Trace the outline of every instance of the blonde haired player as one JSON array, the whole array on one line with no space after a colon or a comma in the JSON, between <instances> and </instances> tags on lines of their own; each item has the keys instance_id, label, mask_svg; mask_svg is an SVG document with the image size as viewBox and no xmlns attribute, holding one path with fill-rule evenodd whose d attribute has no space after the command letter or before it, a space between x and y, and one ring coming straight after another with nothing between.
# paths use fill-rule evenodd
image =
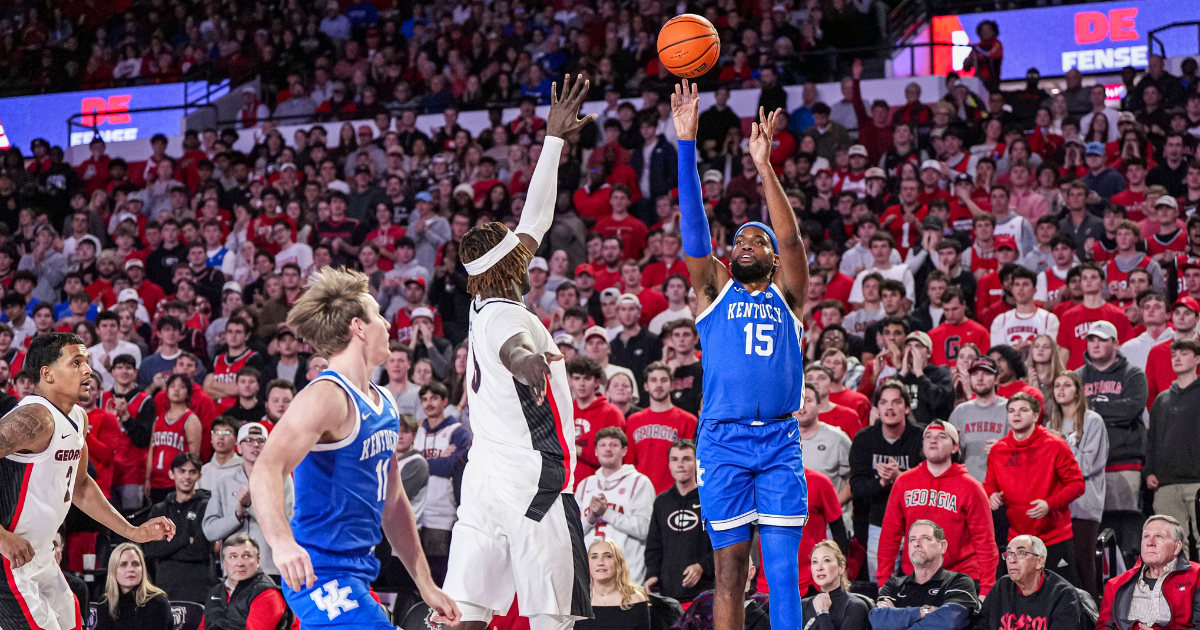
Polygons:
<instances>
[{"instance_id":1,"label":"blonde haired player","mask_svg":"<svg viewBox=\"0 0 1200 630\"><path fill-rule=\"evenodd\" d=\"M0 419L0 554L3 558L4 579L0 580L0 628L7 630L66 630L82 627L79 606L54 557L53 542L72 504L119 536L140 543L174 537L175 524L165 517L157 517L136 528L127 522L105 498L94 480L88 474L87 415L77 403L89 400L92 382L87 348L76 334L50 333L34 337L25 360L25 368L34 378L35 392L21 400L17 407Z\"/></svg>"},{"instance_id":2,"label":"blonde haired player","mask_svg":"<svg viewBox=\"0 0 1200 630\"><path fill-rule=\"evenodd\" d=\"M515 234L497 222L473 228L462 239L460 255L469 274L467 290L473 296L466 379L472 412L473 445L463 477L458 520L453 529L445 588L461 609L464 629L484 630L494 614L507 612L516 594L521 615L529 618L531 630L571 629L575 620L591 617L590 595L580 513L572 491L572 472L576 458L573 410L566 372L553 337L521 300L529 290L527 266L552 221L558 168L564 137L592 122L596 115L577 118L588 88L587 81L565 77L561 101L555 84L543 151L533 174L524 211Z\"/></svg>"},{"instance_id":3,"label":"blonde haired player","mask_svg":"<svg viewBox=\"0 0 1200 630\"><path fill-rule=\"evenodd\" d=\"M378 576L379 564L373 552L382 531L417 585L425 602L438 613L434 620L457 623L459 613L452 600L435 585L420 546L411 506L404 492L393 453L399 436L400 420L391 392L370 382L370 375L389 357L388 324L369 292L367 277L359 272L327 268L321 270L293 305L287 318L290 329L329 361L328 367L299 393L272 432L257 461L249 482L257 520L272 550L274 561L285 583L284 596L304 627L391 630L395 627L370 594L370 583ZM294 474L295 493L294 514L290 522L285 515L284 479Z\"/></svg>"}]
</instances>

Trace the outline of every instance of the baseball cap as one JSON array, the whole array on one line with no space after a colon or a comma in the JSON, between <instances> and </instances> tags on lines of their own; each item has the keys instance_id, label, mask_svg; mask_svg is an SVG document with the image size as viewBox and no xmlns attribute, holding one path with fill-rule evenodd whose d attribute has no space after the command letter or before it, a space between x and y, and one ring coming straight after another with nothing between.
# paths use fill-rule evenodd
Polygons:
<instances>
[{"instance_id":1,"label":"baseball cap","mask_svg":"<svg viewBox=\"0 0 1200 630\"><path fill-rule=\"evenodd\" d=\"M978 370L984 370L996 375L997 369L995 362L989 357L985 356L981 356L973 362L969 369L969 373Z\"/></svg>"},{"instance_id":2,"label":"baseball cap","mask_svg":"<svg viewBox=\"0 0 1200 630\"><path fill-rule=\"evenodd\" d=\"M925 229L940 232L944 231L945 227L944 221L939 216L928 215L922 222L922 228Z\"/></svg>"},{"instance_id":3,"label":"baseball cap","mask_svg":"<svg viewBox=\"0 0 1200 630\"><path fill-rule=\"evenodd\" d=\"M1198 301L1194 298L1187 296L1179 298L1175 303L1172 310L1181 306L1183 306L1199 314L1200 314L1200 301Z\"/></svg>"},{"instance_id":4,"label":"baseball cap","mask_svg":"<svg viewBox=\"0 0 1200 630\"><path fill-rule=\"evenodd\" d=\"M134 191L128 194L126 198L127 203L130 202L135 202L144 203L145 201L145 193L139 189L138 191Z\"/></svg>"},{"instance_id":5,"label":"baseball cap","mask_svg":"<svg viewBox=\"0 0 1200 630\"><path fill-rule=\"evenodd\" d=\"M241 284L236 281L229 281L223 284L222 293L226 291L235 291L240 293L244 290Z\"/></svg>"},{"instance_id":6,"label":"baseball cap","mask_svg":"<svg viewBox=\"0 0 1200 630\"><path fill-rule=\"evenodd\" d=\"M296 170L297 166L293 163L289 162L280 165L279 170L281 172L285 170Z\"/></svg>"},{"instance_id":7,"label":"baseball cap","mask_svg":"<svg viewBox=\"0 0 1200 630\"><path fill-rule=\"evenodd\" d=\"M366 174L371 175L371 168L365 165L362 165L355 168L355 175L360 174Z\"/></svg>"},{"instance_id":8,"label":"baseball cap","mask_svg":"<svg viewBox=\"0 0 1200 630\"><path fill-rule=\"evenodd\" d=\"M420 277L412 277L404 280L404 285L415 283L419 285L423 288L427 287L424 278Z\"/></svg>"},{"instance_id":9,"label":"baseball cap","mask_svg":"<svg viewBox=\"0 0 1200 630\"><path fill-rule=\"evenodd\" d=\"M723 174L719 171L714 169L710 169L705 171L703 175L703 182L711 182L723 183Z\"/></svg>"},{"instance_id":10,"label":"baseball cap","mask_svg":"<svg viewBox=\"0 0 1200 630\"><path fill-rule=\"evenodd\" d=\"M814 174L814 176L822 175L823 174L832 177L833 173L831 169L826 168L822 168L817 170Z\"/></svg>"},{"instance_id":11,"label":"baseball cap","mask_svg":"<svg viewBox=\"0 0 1200 630\"><path fill-rule=\"evenodd\" d=\"M618 304L625 304L630 303L636 305L641 309L641 305L640 301L636 295L629 293L621 294L618 300Z\"/></svg>"},{"instance_id":12,"label":"baseball cap","mask_svg":"<svg viewBox=\"0 0 1200 630\"><path fill-rule=\"evenodd\" d=\"M1120 112L1118 119L1118 124L1123 123L1137 123L1136 116L1133 112L1129 111Z\"/></svg>"},{"instance_id":13,"label":"baseball cap","mask_svg":"<svg viewBox=\"0 0 1200 630\"><path fill-rule=\"evenodd\" d=\"M140 297L136 290L131 288L121 290L118 296L118 302L133 301L140 301Z\"/></svg>"},{"instance_id":14,"label":"baseball cap","mask_svg":"<svg viewBox=\"0 0 1200 630\"><path fill-rule=\"evenodd\" d=\"M404 156L404 150L399 146L392 146L387 150L386 154L389 156L393 155Z\"/></svg>"},{"instance_id":15,"label":"baseball cap","mask_svg":"<svg viewBox=\"0 0 1200 630\"><path fill-rule=\"evenodd\" d=\"M346 88L345 84L339 81L334 81L331 86L331 91L336 92L345 92Z\"/></svg>"},{"instance_id":16,"label":"baseball cap","mask_svg":"<svg viewBox=\"0 0 1200 630\"><path fill-rule=\"evenodd\" d=\"M614 298L620 298L621 294L620 290L614 287L610 287L601 291L600 295L601 299Z\"/></svg>"},{"instance_id":17,"label":"baseball cap","mask_svg":"<svg viewBox=\"0 0 1200 630\"><path fill-rule=\"evenodd\" d=\"M943 431L948 434L955 444L959 444L959 433L957 428L948 422L941 420L934 420L927 426L923 435L927 435L931 431Z\"/></svg>"},{"instance_id":18,"label":"baseball cap","mask_svg":"<svg viewBox=\"0 0 1200 630\"><path fill-rule=\"evenodd\" d=\"M474 198L475 193L474 189L471 184L465 183L461 183L453 189L453 194L456 194L462 192L469 195Z\"/></svg>"},{"instance_id":19,"label":"baseball cap","mask_svg":"<svg viewBox=\"0 0 1200 630\"><path fill-rule=\"evenodd\" d=\"M1011 235L1005 234L995 235L994 242L994 246L996 249L1007 248L1017 252L1018 250L1016 239Z\"/></svg>"},{"instance_id":20,"label":"baseball cap","mask_svg":"<svg viewBox=\"0 0 1200 630\"><path fill-rule=\"evenodd\" d=\"M553 336L553 340L556 345L574 345L574 340L573 336L565 332L559 332Z\"/></svg>"},{"instance_id":21,"label":"baseball cap","mask_svg":"<svg viewBox=\"0 0 1200 630\"><path fill-rule=\"evenodd\" d=\"M289 326L284 322L279 325L273 337L275 339L279 339L285 335L289 335L294 338L296 337L295 333L291 330Z\"/></svg>"},{"instance_id":22,"label":"baseball cap","mask_svg":"<svg viewBox=\"0 0 1200 630\"><path fill-rule=\"evenodd\" d=\"M427 307L419 307L414 309L410 315L410 319L414 320L420 317L426 318L432 321L434 320L434 315L431 309Z\"/></svg>"},{"instance_id":23,"label":"baseball cap","mask_svg":"<svg viewBox=\"0 0 1200 630\"><path fill-rule=\"evenodd\" d=\"M1176 210L1178 210L1178 203L1176 199L1169 195L1162 195L1156 200L1155 205L1156 208L1160 206L1166 206Z\"/></svg>"},{"instance_id":24,"label":"baseball cap","mask_svg":"<svg viewBox=\"0 0 1200 630\"><path fill-rule=\"evenodd\" d=\"M364 124L359 126L357 130L358 133L373 133L373 129L369 126Z\"/></svg>"},{"instance_id":25,"label":"baseball cap","mask_svg":"<svg viewBox=\"0 0 1200 630\"><path fill-rule=\"evenodd\" d=\"M578 276L582 274L586 274L594 277L595 275L594 271L592 267L589 263L581 263L575 268L574 275Z\"/></svg>"},{"instance_id":26,"label":"baseball cap","mask_svg":"<svg viewBox=\"0 0 1200 630\"><path fill-rule=\"evenodd\" d=\"M1085 147L1085 155L1105 155L1105 149L1104 144L1094 141L1088 143Z\"/></svg>"},{"instance_id":27,"label":"baseball cap","mask_svg":"<svg viewBox=\"0 0 1200 630\"><path fill-rule=\"evenodd\" d=\"M261 434L265 439L269 432L263 424L256 422L250 422L241 426L238 431L237 438L237 442L240 443L250 435L252 429L257 429L257 433Z\"/></svg>"},{"instance_id":28,"label":"baseball cap","mask_svg":"<svg viewBox=\"0 0 1200 630\"><path fill-rule=\"evenodd\" d=\"M1095 336L1104 339L1118 339L1118 333L1116 327L1111 323L1107 321L1097 321L1091 323L1088 329L1086 337L1090 337Z\"/></svg>"},{"instance_id":29,"label":"baseball cap","mask_svg":"<svg viewBox=\"0 0 1200 630\"><path fill-rule=\"evenodd\" d=\"M143 261L137 258L131 258L126 261L124 268L127 270L133 267L140 267L144 269L145 265L144 265Z\"/></svg>"},{"instance_id":30,"label":"baseball cap","mask_svg":"<svg viewBox=\"0 0 1200 630\"><path fill-rule=\"evenodd\" d=\"M432 201L432 197L430 193L426 191L422 191L417 193L414 197L416 201L431 203Z\"/></svg>"},{"instance_id":31,"label":"baseball cap","mask_svg":"<svg viewBox=\"0 0 1200 630\"><path fill-rule=\"evenodd\" d=\"M591 327L590 327L585 331L584 340L586 341L594 336L600 336L604 338L607 343L608 339L608 334L606 328L596 325Z\"/></svg>"},{"instance_id":32,"label":"baseball cap","mask_svg":"<svg viewBox=\"0 0 1200 630\"><path fill-rule=\"evenodd\" d=\"M540 270L548 272L548 264L545 258L539 256L535 256L529 261L528 270L540 269Z\"/></svg>"},{"instance_id":33,"label":"baseball cap","mask_svg":"<svg viewBox=\"0 0 1200 630\"><path fill-rule=\"evenodd\" d=\"M921 165L921 170L931 169L938 170L940 173L941 167L941 163L937 160L930 159L922 162Z\"/></svg>"},{"instance_id":34,"label":"baseball cap","mask_svg":"<svg viewBox=\"0 0 1200 630\"><path fill-rule=\"evenodd\" d=\"M866 170L865 175L865 179L870 179L875 178L882 179L886 179L886 173L882 168L878 167L873 167Z\"/></svg>"},{"instance_id":35,"label":"baseball cap","mask_svg":"<svg viewBox=\"0 0 1200 630\"><path fill-rule=\"evenodd\" d=\"M848 150L848 156L858 156L867 157L868 155L867 149L862 144L856 144L851 146Z\"/></svg>"},{"instance_id":36,"label":"baseball cap","mask_svg":"<svg viewBox=\"0 0 1200 630\"><path fill-rule=\"evenodd\" d=\"M919 342L927 348L932 353L933 345L930 337L927 333L920 331L914 331L905 336L905 343L915 340Z\"/></svg>"},{"instance_id":37,"label":"baseball cap","mask_svg":"<svg viewBox=\"0 0 1200 630\"><path fill-rule=\"evenodd\" d=\"M1085 140L1080 136L1072 136L1065 139L1064 145L1069 145L1073 144L1081 146L1085 146Z\"/></svg>"}]
</instances>

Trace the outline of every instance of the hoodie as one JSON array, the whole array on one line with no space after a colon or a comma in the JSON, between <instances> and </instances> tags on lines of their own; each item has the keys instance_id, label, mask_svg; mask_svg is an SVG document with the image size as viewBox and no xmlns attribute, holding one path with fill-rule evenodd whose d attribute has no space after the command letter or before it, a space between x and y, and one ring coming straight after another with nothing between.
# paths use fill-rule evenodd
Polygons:
<instances>
[{"instance_id":1,"label":"hoodie","mask_svg":"<svg viewBox=\"0 0 1200 630\"><path fill-rule=\"evenodd\" d=\"M912 574L913 567L907 553L901 553L910 526L918 520L927 519L939 524L945 532L948 546L943 562L947 570L964 573L980 583L980 594L986 595L996 580L995 569L999 561L990 506L982 485L969 472L964 464L953 463L947 471L936 477L930 471L926 461L900 475L894 483L883 522L878 551L878 581L881 586L892 577L896 557L900 555L902 574Z\"/></svg>"},{"instance_id":2,"label":"hoodie","mask_svg":"<svg viewBox=\"0 0 1200 630\"><path fill-rule=\"evenodd\" d=\"M1063 418L1062 435L1074 454L1085 482L1085 493L1069 505L1072 518L1100 522L1102 519L1106 490L1105 466L1109 449L1108 432L1101 417L1094 411L1088 410L1085 415L1082 431L1075 427L1073 418Z\"/></svg>"},{"instance_id":3,"label":"hoodie","mask_svg":"<svg viewBox=\"0 0 1200 630\"><path fill-rule=\"evenodd\" d=\"M575 491L576 502L580 506L585 550L597 538L607 538L619 545L624 552L631 580L636 584L643 584L645 577L645 553L655 497L654 487L650 479L637 471L633 465L625 464L611 475L605 476L602 471L581 481ZM592 511L590 506L591 498L602 495L607 506L602 515L593 524L587 519Z\"/></svg>"},{"instance_id":4,"label":"hoodie","mask_svg":"<svg viewBox=\"0 0 1200 630\"><path fill-rule=\"evenodd\" d=\"M576 487L584 479L596 473L600 465L595 455L595 436L598 431L609 426L614 426L624 429L626 424L624 416L620 410L609 402L603 394L597 394L593 402L586 407L580 408L576 402L574 406L574 415L576 431L576 444L578 455L574 472Z\"/></svg>"},{"instance_id":5,"label":"hoodie","mask_svg":"<svg viewBox=\"0 0 1200 630\"><path fill-rule=\"evenodd\" d=\"M712 545L702 520L702 512L698 491L696 487L686 495L681 495L676 486L673 485L655 497L646 546L645 559L645 579L658 578L658 590L662 595L684 602L691 601L701 593L714 587L715 574ZM698 564L703 568L701 577L696 584L689 588L682 586L684 569L693 564Z\"/></svg>"},{"instance_id":6,"label":"hoodie","mask_svg":"<svg viewBox=\"0 0 1200 630\"><path fill-rule=\"evenodd\" d=\"M1146 448L1145 476L1155 475L1160 485L1191 483L1200 483L1200 469L1195 465L1200 459L1200 445L1196 438L1200 433L1200 415L1196 414L1200 406L1200 378L1182 389L1177 382L1158 395L1151 409Z\"/></svg>"},{"instance_id":7,"label":"hoodie","mask_svg":"<svg viewBox=\"0 0 1200 630\"><path fill-rule=\"evenodd\" d=\"M913 419L918 427L928 426L933 420L946 420L953 410L952 379L949 367L932 364L925 365L924 371L920 376L911 371L906 375L897 374L895 378L905 385L914 404L912 411Z\"/></svg>"},{"instance_id":8,"label":"hoodie","mask_svg":"<svg viewBox=\"0 0 1200 630\"><path fill-rule=\"evenodd\" d=\"M1011 432L994 445L989 455L984 489L988 496L998 492L1003 492L1003 501L1010 524L1009 539L1021 535L1036 535L1048 546L1071 539L1073 533L1069 504L1084 494L1085 484L1080 468L1068 444L1040 425L1036 424L1030 437L1019 442ZM1033 501L1040 499L1046 500L1050 512L1043 518L1033 519L1026 514Z\"/></svg>"},{"instance_id":9,"label":"hoodie","mask_svg":"<svg viewBox=\"0 0 1200 630\"><path fill-rule=\"evenodd\" d=\"M174 538L148 542L143 546L147 559L153 561L156 571L156 585L164 589L170 598L177 600L202 602L208 590L214 583L211 562L213 545L204 534L202 523L211 494L208 490L196 489L192 497L184 502L178 502L174 491L168 494L165 500L151 507L149 518L164 516L176 524L177 530Z\"/></svg>"},{"instance_id":10,"label":"hoodie","mask_svg":"<svg viewBox=\"0 0 1200 630\"><path fill-rule=\"evenodd\" d=\"M902 472L912 469L924 460L922 448L922 430L908 421L901 436L894 442L890 442L883 436L882 423L878 422L858 433L850 448L851 488L856 501L860 499L869 503L867 520L871 525L882 526L893 484L882 485L874 465L894 458Z\"/></svg>"},{"instance_id":11,"label":"hoodie","mask_svg":"<svg viewBox=\"0 0 1200 630\"><path fill-rule=\"evenodd\" d=\"M1082 377L1090 409L1094 410L1103 418L1108 431L1109 447L1107 466L1133 465L1138 468L1144 462L1146 429L1142 417L1148 394L1147 378L1143 370L1130 364L1126 358L1118 352L1116 360L1107 370L1099 371L1088 362L1075 371Z\"/></svg>"}]
</instances>

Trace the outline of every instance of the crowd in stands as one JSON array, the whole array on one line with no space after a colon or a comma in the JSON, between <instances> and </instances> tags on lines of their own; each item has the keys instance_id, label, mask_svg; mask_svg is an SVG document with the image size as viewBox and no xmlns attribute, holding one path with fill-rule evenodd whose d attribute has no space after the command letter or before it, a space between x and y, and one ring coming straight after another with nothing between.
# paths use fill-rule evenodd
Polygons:
<instances>
[{"instance_id":1,"label":"crowd in stands","mask_svg":"<svg viewBox=\"0 0 1200 630\"><path fill-rule=\"evenodd\" d=\"M763 104L783 109L771 154L812 256L804 311L805 405L797 414L811 509L800 558L806 614L817 628L1194 627L1200 620L1197 517L1200 283L1200 97L1194 62L1177 78L1153 55L1140 78L1130 69L1119 109L1073 70L1052 97L1033 68L1023 89L976 94L951 75L946 98L926 103L914 83L902 104L861 100L861 63L851 63L839 103L824 103L808 82L797 104L779 86L787 70L766 64L736 81L761 86ZM82 520L69 520L62 546L64 567L78 574L95 553L102 582L79 585L80 602L95 601L100 627L164 629L166 602L205 602L205 627L273 628L290 621L247 486L257 455L294 395L328 365L286 326L286 314L310 277L331 264L363 271L391 326L392 352L374 378L394 396L403 419L396 454L434 576L444 576L461 475L471 449L471 401L465 383L469 303L458 242L472 226L495 220L516 227L545 133L534 88L517 116L475 135L456 124L461 94L432 135L415 129L415 108L369 110L376 127L316 123L284 139L274 124L186 133L179 156L158 136L145 163L109 157L99 137L78 166L44 140L5 152L0 166L0 412L33 391L37 377L22 370L25 349L39 333L75 332L88 344L96 385L87 404L92 473L115 505L126 513L170 516L181 532L170 542L128 545ZM503 49L528 76L553 76L592 59L578 48L603 45L635 61L618 75L601 52L591 86L610 103L595 125L564 140L554 223L529 267L527 305L553 333L570 375L577 431L576 488L596 595L597 627L651 628L665 597L689 605L676 627L710 628L713 555L699 510L694 440L703 397L694 297L680 250L676 143L668 98L622 38L640 42L665 13L656 1L626 12L611 4L535 12L530 49L505 47L525 37L524 4L499 2L467 3L398 23L364 2L305 17L299 7L249 30L211 4L203 22L180 5L174 18L151 11L156 27L104 31L189 44L194 36L271 51L276 30L288 47L324 51L338 28L338 63L322 68L321 55L293 52L295 90L325 89L348 100L371 93L359 77L400 72L394 94L436 74L439 61L475 77L471 51ZM757 173L723 83L701 121L699 169L717 257L727 257L738 226L768 217ZM1118 517L1139 525L1118 542L1129 565L1096 567L1097 536ZM747 627L764 628L770 592L766 577L752 571L747 584ZM791 18L784 7L737 39L760 53ZM380 592L412 591L402 568L382 544ZM744 29L733 2L708 9L724 29ZM648 87L639 110L607 85ZM247 126L273 112L247 91ZM240 133L262 138L248 154L232 149ZM308 30L298 41L284 26L287 15ZM488 61L480 74L510 76ZM999 58L974 61L998 70Z\"/></svg>"},{"instance_id":2,"label":"crowd in stands","mask_svg":"<svg viewBox=\"0 0 1200 630\"><path fill-rule=\"evenodd\" d=\"M761 68L774 67L782 83L828 78L838 62L834 54L807 54L881 45L889 9L882 0L775 2L740 0L670 5L658 0L619 3L613 0L560 0L553 2L450 0L422 3L387 0L326 0L239 4L208 0L173 4L158 0L24 0L0 6L0 87L31 94L140 84L228 78L237 86L255 76L262 77L262 95L243 112L250 120L268 115L331 119L370 118L374 112L411 106L435 113L450 105L471 108L511 105L526 94L548 103L550 79L568 72L589 75L596 100L608 89L637 94L647 80L660 85L669 78L658 60L655 41L662 23L681 12L703 14L718 28L724 46L720 63L706 75L705 82L729 81L751 87L762 81Z\"/></svg>"}]
</instances>

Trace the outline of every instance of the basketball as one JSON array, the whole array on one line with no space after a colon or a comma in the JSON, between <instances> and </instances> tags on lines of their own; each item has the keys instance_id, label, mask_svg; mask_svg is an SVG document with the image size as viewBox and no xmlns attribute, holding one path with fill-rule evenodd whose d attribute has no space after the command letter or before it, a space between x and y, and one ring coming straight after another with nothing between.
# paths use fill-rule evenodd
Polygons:
<instances>
[{"instance_id":1,"label":"basketball","mask_svg":"<svg viewBox=\"0 0 1200 630\"><path fill-rule=\"evenodd\" d=\"M700 76L715 66L720 53L720 41L716 30L706 18L693 14L683 14L669 20L662 28L658 36L658 55L665 68L673 74L682 78L692 78Z\"/></svg>"}]
</instances>

